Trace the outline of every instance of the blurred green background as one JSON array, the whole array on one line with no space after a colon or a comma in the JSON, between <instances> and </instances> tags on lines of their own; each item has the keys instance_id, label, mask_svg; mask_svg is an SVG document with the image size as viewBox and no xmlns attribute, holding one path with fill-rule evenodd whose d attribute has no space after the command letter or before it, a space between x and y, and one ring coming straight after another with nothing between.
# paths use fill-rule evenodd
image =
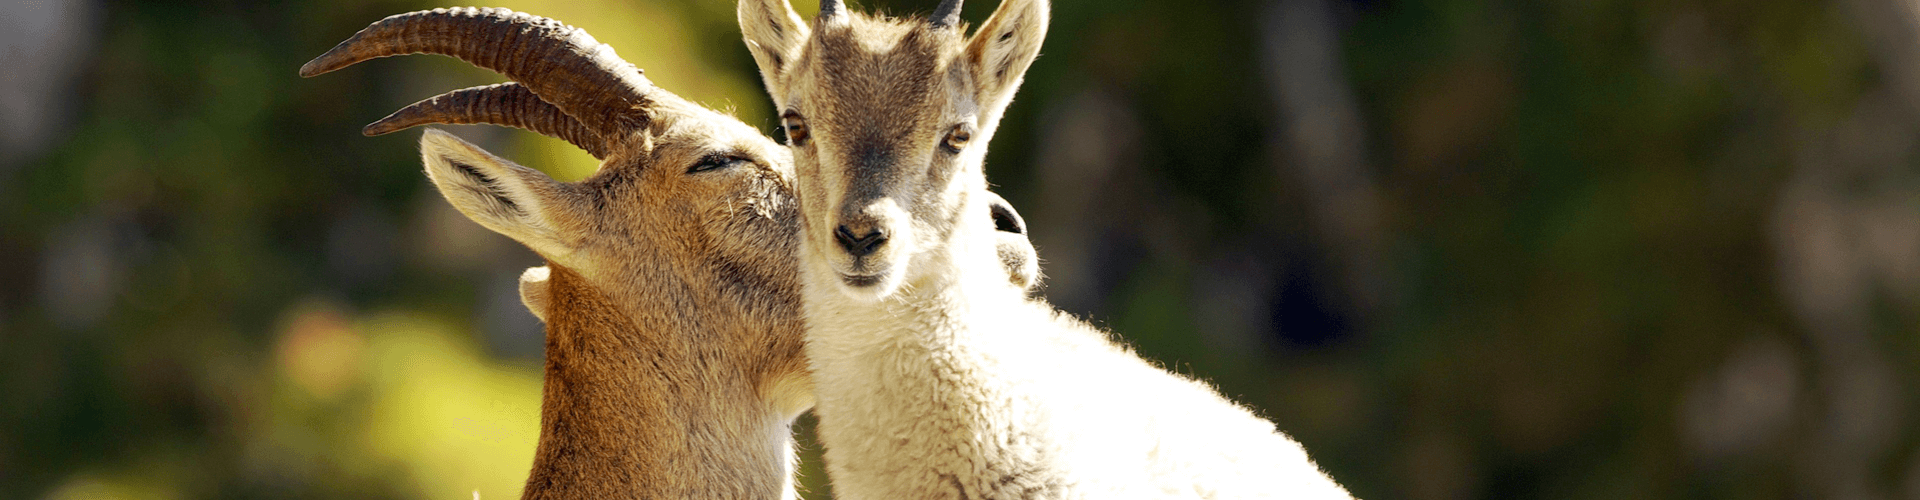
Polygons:
<instances>
[{"instance_id":1,"label":"blurred green background","mask_svg":"<svg viewBox=\"0 0 1920 500\"><path fill-rule=\"evenodd\" d=\"M1920 499L1920 94L1920 7L1907 0L1536 0L1056 0L1049 40L990 150L989 176L1031 222L1056 304L1108 326L1172 370L1205 378L1277 422L1359 497L1373 499L1561 498ZM294 75L300 64L382 16L441 5L410 1L126 2L15 0L0 5L0 455L0 498L433 498L516 498L537 432L541 330L516 299L515 277L539 258L452 212L421 176L413 132L365 139L358 127L419 98L500 78L443 57L384 58L308 81ZM773 132L774 122L726 0L506 0L493 3L587 28L664 87ZM582 178L595 164L560 141L496 127L452 127L457 134L563 179ZM898 13L928 12L934 1L870 0L856 7ZM815 460L804 475L812 496L828 493ZM966 17L981 22L992 2L974 1Z\"/></svg>"}]
</instances>

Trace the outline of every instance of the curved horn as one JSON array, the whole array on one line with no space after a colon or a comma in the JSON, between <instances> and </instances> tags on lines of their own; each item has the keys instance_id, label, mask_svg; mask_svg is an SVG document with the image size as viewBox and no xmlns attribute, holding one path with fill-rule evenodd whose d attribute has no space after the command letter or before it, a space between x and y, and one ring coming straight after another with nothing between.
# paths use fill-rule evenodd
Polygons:
<instances>
[{"instance_id":1,"label":"curved horn","mask_svg":"<svg viewBox=\"0 0 1920 500\"><path fill-rule=\"evenodd\" d=\"M962 0L943 0L935 10L929 17L934 28L943 28L957 26L960 21L960 16Z\"/></svg>"},{"instance_id":2,"label":"curved horn","mask_svg":"<svg viewBox=\"0 0 1920 500\"><path fill-rule=\"evenodd\" d=\"M637 68L619 58L611 47L601 44L584 31L552 19L496 8L444 8L394 15L374 23L300 68L302 77L315 76L370 59L416 53L430 53L450 56L500 73L525 84L529 90L585 126L604 135L637 127L648 119L645 112L652 86Z\"/></svg>"},{"instance_id":3,"label":"curved horn","mask_svg":"<svg viewBox=\"0 0 1920 500\"><path fill-rule=\"evenodd\" d=\"M365 127L362 133L369 136L381 135L420 125L436 123L453 124L492 124L521 128L566 141L603 160L607 153L605 143L599 135L553 105L542 100L521 83L509 82L456 90L417 102Z\"/></svg>"},{"instance_id":4,"label":"curved horn","mask_svg":"<svg viewBox=\"0 0 1920 500\"><path fill-rule=\"evenodd\" d=\"M833 18L838 15L845 9L842 0L821 0L819 4L819 11L816 18L824 20Z\"/></svg>"}]
</instances>

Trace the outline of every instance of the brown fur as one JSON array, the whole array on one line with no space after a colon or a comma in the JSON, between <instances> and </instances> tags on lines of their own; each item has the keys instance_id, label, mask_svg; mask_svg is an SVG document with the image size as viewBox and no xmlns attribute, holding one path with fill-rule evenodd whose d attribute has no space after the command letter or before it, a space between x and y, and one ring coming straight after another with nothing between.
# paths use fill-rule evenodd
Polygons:
<instances>
[{"instance_id":1,"label":"brown fur","mask_svg":"<svg viewBox=\"0 0 1920 500\"><path fill-rule=\"evenodd\" d=\"M613 153L597 173L577 183L560 183L434 131L422 142L430 175L454 205L482 224L522 241L548 258L550 273L535 301L548 324L541 439L523 498L778 498L791 495L791 451L786 438L791 419L811 405L802 354L793 237L796 228L786 155L776 144L732 118L677 100L659 105L663 118ZM688 170L718 156L737 158L728 165L696 173Z\"/></svg>"},{"instance_id":2,"label":"brown fur","mask_svg":"<svg viewBox=\"0 0 1920 500\"><path fill-rule=\"evenodd\" d=\"M634 318L579 274L558 265L551 267L546 374L540 442L524 498L775 498L786 490L784 472L771 467L786 450L767 439L758 440L764 449L740 450L738 446L766 437L769 425L784 433L786 418L769 408L737 408L738 402L762 400L757 386L776 382L759 376L740 377L738 366L714 361L741 357L734 342L692 342L659 317ZM762 338L773 343L746 357L758 360L748 374L794 373L797 345L788 338ZM758 413L762 418L739 418Z\"/></svg>"}]
</instances>

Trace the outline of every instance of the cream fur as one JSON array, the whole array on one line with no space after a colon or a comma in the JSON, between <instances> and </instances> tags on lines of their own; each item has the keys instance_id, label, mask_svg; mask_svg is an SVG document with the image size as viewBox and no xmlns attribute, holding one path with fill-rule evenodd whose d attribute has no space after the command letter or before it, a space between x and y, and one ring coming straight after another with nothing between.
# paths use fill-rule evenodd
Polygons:
<instances>
[{"instance_id":1,"label":"cream fur","mask_svg":"<svg viewBox=\"0 0 1920 500\"><path fill-rule=\"evenodd\" d=\"M955 215L987 210L986 180L980 165L988 142L1047 31L1047 0L1006 0L972 36L915 19L888 19L844 11L805 27L783 0L741 0L738 20L785 126L796 167L796 191L801 213L801 292L820 431L837 497L848 499L997 498L1278 498L1345 499L1351 497L1309 460L1302 447L1256 415L1199 382L1166 372L1110 341L1106 334L1033 299L1007 279L991 221ZM854 252L841 234L886 234L885 244Z\"/></svg>"},{"instance_id":2,"label":"cream fur","mask_svg":"<svg viewBox=\"0 0 1920 500\"><path fill-rule=\"evenodd\" d=\"M891 296L872 302L850 298L812 250L803 246L803 295L820 425L839 498L1290 498L1343 499L1351 497L1312 463L1301 446L1243 407L1225 399L1205 384L1166 372L1111 342L1103 332L1057 311L1008 284L993 256L991 227L969 224L946 249L927 252L914 263L916 279Z\"/></svg>"}]
</instances>

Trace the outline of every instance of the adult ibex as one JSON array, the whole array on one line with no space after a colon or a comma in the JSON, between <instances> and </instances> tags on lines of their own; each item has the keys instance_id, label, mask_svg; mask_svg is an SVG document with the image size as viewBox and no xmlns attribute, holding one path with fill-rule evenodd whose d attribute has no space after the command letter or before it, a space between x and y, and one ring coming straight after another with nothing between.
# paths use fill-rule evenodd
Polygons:
<instances>
[{"instance_id":1,"label":"adult ibex","mask_svg":"<svg viewBox=\"0 0 1920 500\"><path fill-rule=\"evenodd\" d=\"M985 209L984 148L1040 46L1049 19L1046 0L1007 0L971 38L959 21L959 1L945 0L930 19L886 19L846 11L839 0L825 0L810 28L781 0L740 0L738 13L742 30L784 124L796 166L801 222L801 283L822 440L836 495L850 499L933 498L1350 498L1346 491L1320 471L1297 444L1266 421L1199 382L1168 373L1109 341L1105 333L1056 311L1005 283L993 248L992 225L970 214Z\"/></svg>"},{"instance_id":2,"label":"adult ibex","mask_svg":"<svg viewBox=\"0 0 1920 500\"><path fill-rule=\"evenodd\" d=\"M790 157L779 145L737 119L696 105L650 84L640 72L583 31L553 20L500 9L455 8L400 14L375 23L301 68L302 76L317 76L367 59L414 53L445 54L504 74L515 82L458 90L413 104L364 129L371 136L429 123L484 123L522 128L567 141L604 160L597 172L580 182L562 183L436 130L428 130L420 143L427 174L450 203L478 223L530 247L548 262L522 276L522 299L547 325L540 440L522 498L793 498L790 422L813 404L802 352L796 261L797 213L794 209ZM1025 235L1011 234L1002 244L1018 287L1038 279ZM1012 207L980 208L978 220L1024 229Z\"/></svg>"}]
</instances>

